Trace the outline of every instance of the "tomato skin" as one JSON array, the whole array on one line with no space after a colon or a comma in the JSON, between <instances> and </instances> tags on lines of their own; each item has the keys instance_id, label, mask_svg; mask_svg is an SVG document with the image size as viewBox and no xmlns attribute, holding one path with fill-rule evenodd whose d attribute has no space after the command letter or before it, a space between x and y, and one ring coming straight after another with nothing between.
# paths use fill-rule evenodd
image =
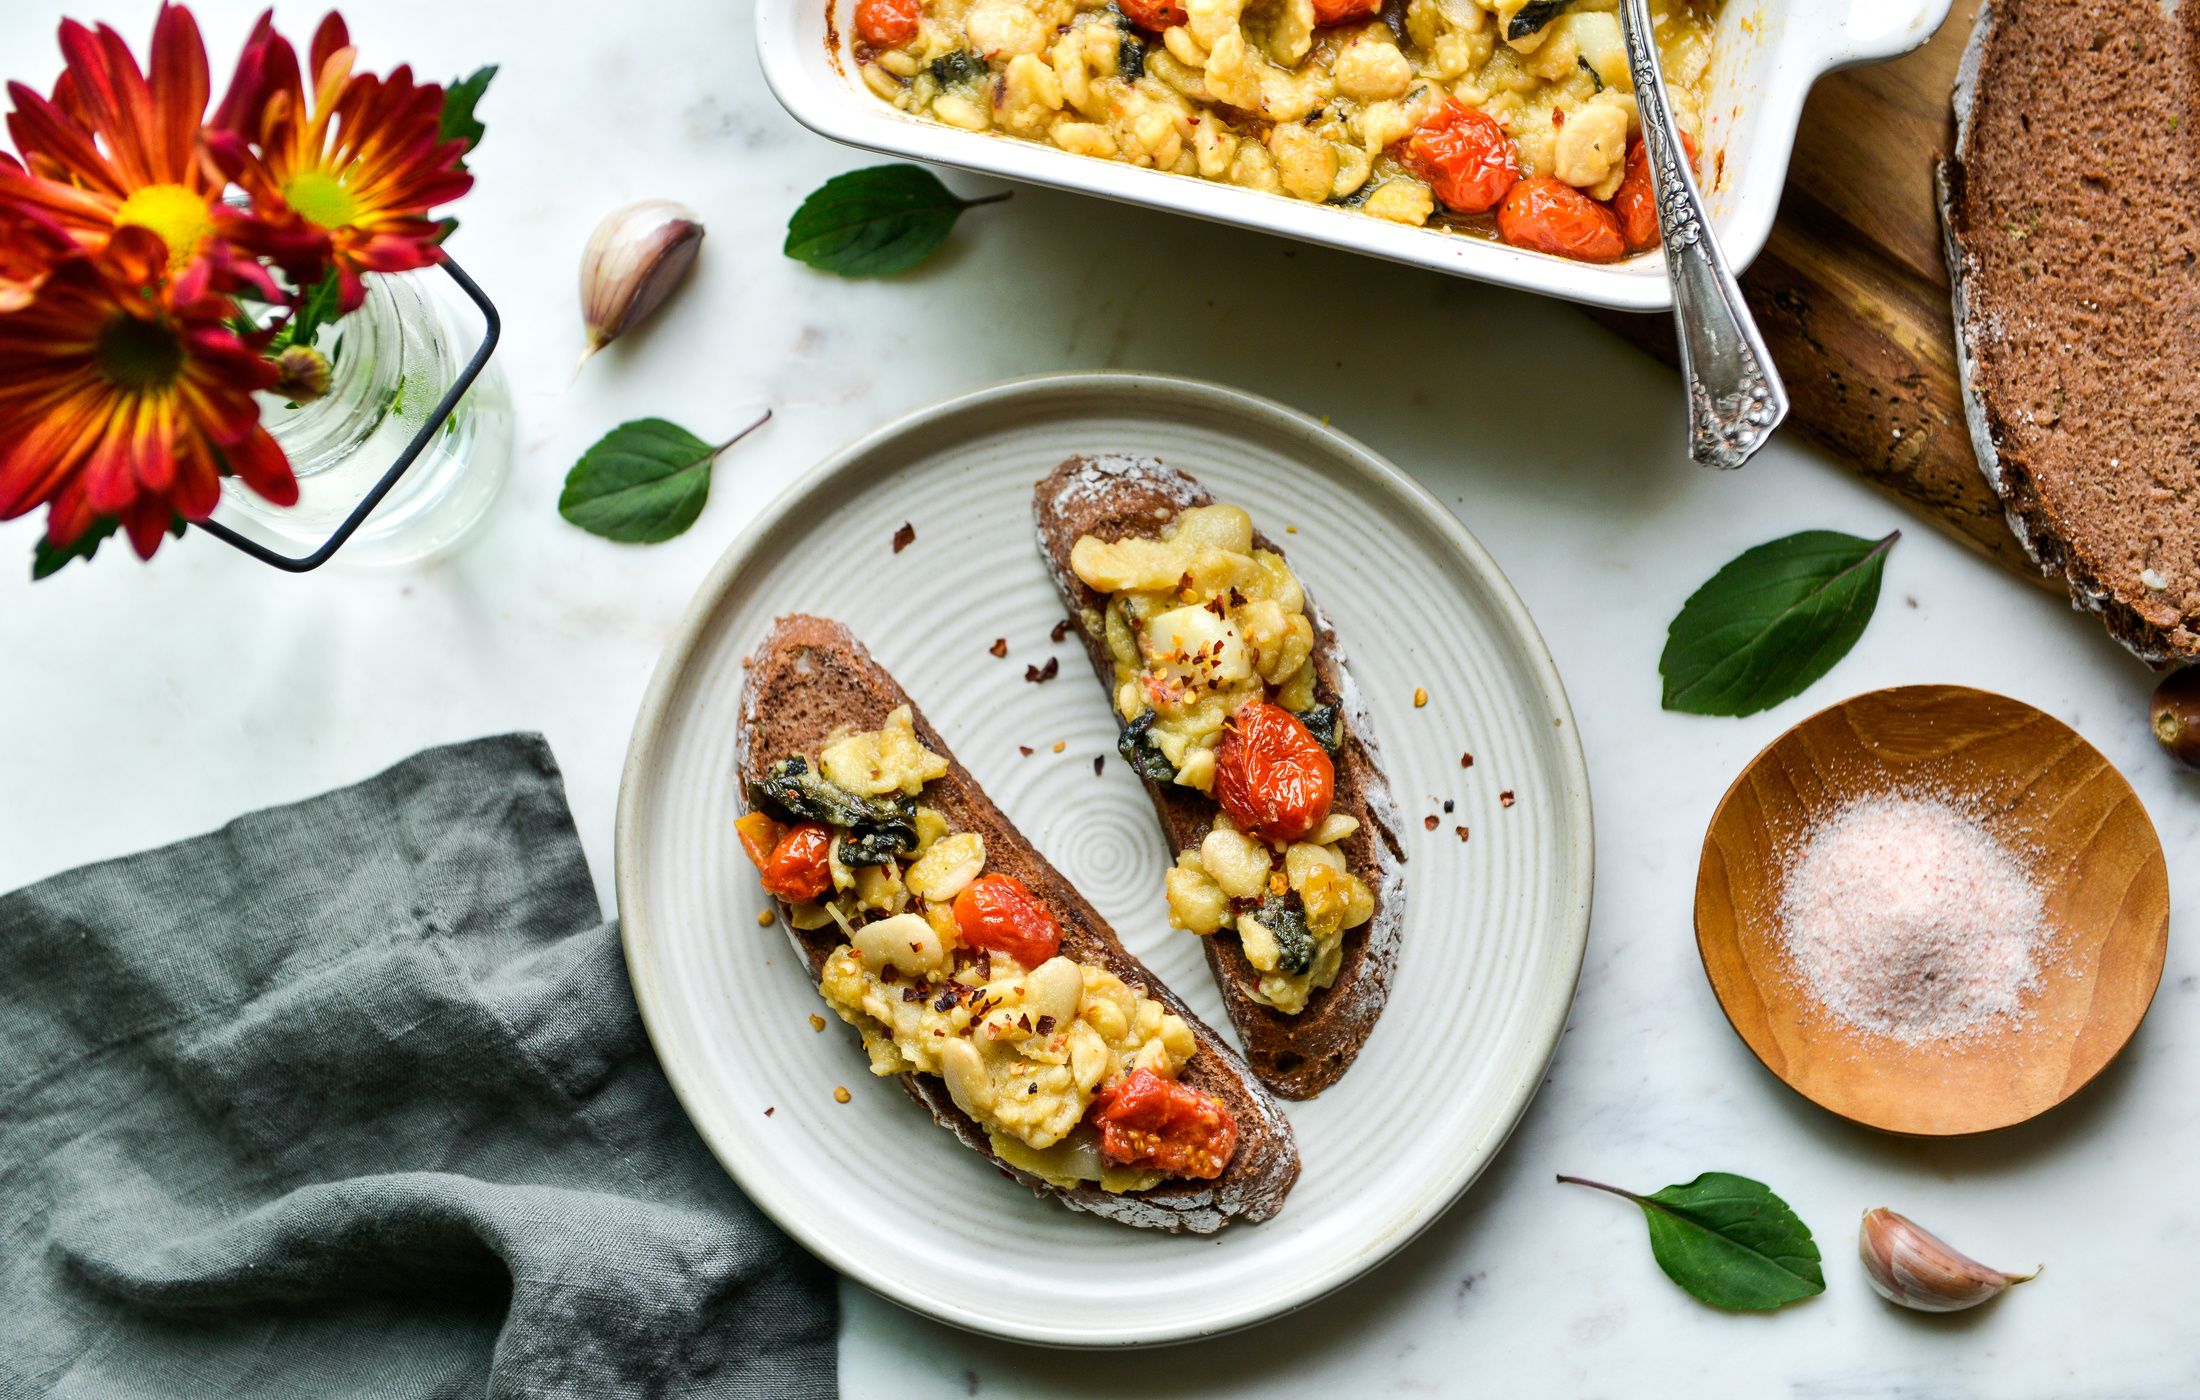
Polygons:
<instances>
[{"instance_id":1,"label":"tomato skin","mask_svg":"<svg viewBox=\"0 0 2200 1400\"><path fill-rule=\"evenodd\" d=\"M830 891L833 884L830 866L831 832L822 824L805 822L791 827L772 849L762 867L761 881L765 889L777 898L796 904L815 902Z\"/></svg>"},{"instance_id":2,"label":"tomato skin","mask_svg":"<svg viewBox=\"0 0 2200 1400\"><path fill-rule=\"evenodd\" d=\"M1217 750L1213 794L1238 829L1276 844L1298 840L1320 824L1330 814L1334 792L1334 769L1330 757L1295 715L1267 702L1252 701L1240 706L1225 723Z\"/></svg>"},{"instance_id":3,"label":"tomato skin","mask_svg":"<svg viewBox=\"0 0 2200 1400\"><path fill-rule=\"evenodd\" d=\"M1450 99L1437 113L1392 149L1395 156L1414 174L1432 187L1438 200L1450 209L1464 213L1482 213L1498 205L1521 177L1517 146L1492 117Z\"/></svg>"},{"instance_id":4,"label":"tomato skin","mask_svg":"<svg viewBox=\"0 0 2200 1400\"><path fill-rule=\"evenodd\" d=\"M1314 21L1317 26L1333 25L1374 16L1381 11L1383 0L1313 0Z\"/></svg>"},{"instance_id":5,"label":"tomato skin","mask_svg":"<svg viewBox=\"0 0 2200 1400\"><path fill-rule=\"evenodd\" d=\"M751 812L736 820L735 826L745 855L760 871L764 869L773 850L785 834L785 827L767 814L760 812Z\"/></svg>"},{"instance_id":6,"label":"tomato skin","mask_svg":"<svg viewBox=\"0 0 2200 1400\"><path fill-rule=\"evenodd\" d=\"M1179 0L1118 0L1118 6L1126 17L1138 28L1157 33L1172 27L1185 24L1189 15Z\"/></svg>"},{"instance_id":7,"label":"tomato skin","mask_svg":"<svg viewBox=\"0 0 2200 1400\"><path fill-rule=\"evenodd\" d=\"M1100 1153L1110 1161L1128 1167L1160 1171L1172 1176L1211 1179L1220 1175L1234 1154L1238 1134L1233 1115L1225 1104L1199 1090L1139 1068L1102 1091L1096 1099L1092 1116L1100 1134Z\"/></svg>"},{"instance_id":8,"label":"tomato skin","mask_svg":"<svg viewBox=\"0 0 2200 1400\"><path fill-rule=\"evenodd\" d=\"M893 48L906 43L917 34L922 12L921 0L859 0L854 17L858 38L877 48Z\"/></svg>"},{"instance_id":9,"label":"tomato skin","mask_svg":"<svg viewBox=\"0 0 2200 1400\"><path fill-rule=\"evenodd\" d=\"M956 896L952 908L962 940L970 946L1009 954L1028 971L1058 954L1062 933L1052 914L1019 880L1004 874L985 874L975 880Z\"/></svg>"},{"instance_id":10,"label":"tomato skin","mask_svg":"<svg viewBox=\"0 0 2200 1400\"><path fill-rule=\"evenodd\" d=\"M1630 144L1626 153L1623 178L1610 203L1620 222L1623 236L1629 250L1639 252L1659 247L1662 238L1657 214L1655 188L1644 141L1638 136ZM1682 141L1692 172L1699 169L1697 152L1692 138L1683 132Z\"/></svg>"},{"instance_id":11,"label":"tomato skin","mask_svg":"<svg viewBox=\"0 0 2200 1400\"><path fill-rule=\"evenodd\" d=\"M1518 183L1498 211L1498 229L1505 243L1590 263L1615 262L1626 255L1627 247L1618 214L1564 182L1548 177L1535 177Z\"/></svg>"}]
</instances>

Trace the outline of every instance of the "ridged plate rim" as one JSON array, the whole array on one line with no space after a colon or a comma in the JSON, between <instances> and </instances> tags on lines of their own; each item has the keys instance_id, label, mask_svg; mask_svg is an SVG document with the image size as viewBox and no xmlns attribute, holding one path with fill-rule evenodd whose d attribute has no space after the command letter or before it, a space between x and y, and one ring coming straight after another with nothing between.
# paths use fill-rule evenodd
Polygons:
<instances>
[{"instance_id":1,"label":"ridged plate rim","mask_svg":"<svg viewBox=\"0 0 2200 1400\"><path fill-rule=\"evenodd\" d=\"M627 970L643 1022L677 1099L711 1152L756 1205L784 1231L838 1271L904 1307L967 1331L1055 1347L1117 1347L1172 1344L1242 1329L1306 1306L1376 1267L1442 1216L1494 1160L1539 1089L1562 1034L1585 957L1593 881L1593 826L1586 761L1571 707L1553 659L1517 592L1484 547L1446 506L1380 454L1309 415L1240 389L1169 375L1099 371L1024 376L906 413L830 456L789 485L731 544L697 589L655 668L635 721L620 781L614 839L614 882ZM1447 545L1464 584L1480 591L1554 721L1554 824L1571 839L1553 842L1547 937L1562 941L1544 982L1520 990L1535 1015L1512 1050L1511 1077L1493 1132L1455 1162L1447 1176L1418 1190L1419 1206L1376 1237L1356 1242L1286 1291L1245 1305L1226 1298L1162 1327L1118 1328L1085 1320L983 1323L958 1313L953 1303L873 1266L846 1243L793 1208L779 1182L780 1166L729 1126L709 1103L711 1085L681 1038L661 995L651 909L642 892L646 807L654 785L668 778L661 760L683 679L735 584L787 525L811 511L830 516L824 497L845 480L892 474L899 446L925 438L942 422L1053 399L1087 408L1098 397L1114 398L1126 418L1238 420L1250 431L1285 436L1341 469L1340 490L1372 492L1388 507L1412 514ZM1080 1216L1093 1231L1145 1235L1112 1222ZM1352 1094L1350 1074L1324 1097Z\"/></svg>"}]
</instances>

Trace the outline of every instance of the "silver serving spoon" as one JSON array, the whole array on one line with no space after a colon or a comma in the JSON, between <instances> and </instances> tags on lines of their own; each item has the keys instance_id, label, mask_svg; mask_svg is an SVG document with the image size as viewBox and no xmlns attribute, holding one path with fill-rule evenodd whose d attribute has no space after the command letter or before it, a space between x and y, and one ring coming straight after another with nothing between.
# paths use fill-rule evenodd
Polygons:
<instances>
[{"instance_id":1,"label":"silver serving spoon","mask_svg":"<svg viewBox=\"0 0 2200 1400\"><path fill-rule=\"evenodd\" d=\"M1742 465L1762 446L1789 411L1789 399L1708 221L1665 96L1647 0L1622 0L1621 18L1653 182L1671 291L1682 375L1688 391L1690 456L1697 464L1731 470Z\"/></svg>"}]
</instances>

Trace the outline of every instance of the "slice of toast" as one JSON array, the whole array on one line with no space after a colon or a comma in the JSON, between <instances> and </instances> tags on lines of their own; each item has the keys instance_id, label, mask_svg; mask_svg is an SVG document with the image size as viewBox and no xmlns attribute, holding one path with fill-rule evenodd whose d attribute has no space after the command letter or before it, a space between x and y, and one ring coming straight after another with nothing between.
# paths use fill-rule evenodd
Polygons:
<instances>
[{"instance_id":1,"label":"slice of toast","mask_svg":"<svg viewBox=\"0 0 2200 1400\"><path fill-rule=\"evenodd\" d=\"M907 1092L974 1151L1043 1197L1129 1225L1175 1232L1211 1233L1234 1221L1261 1222L1279 1211L1301 1168L1293 1133L1278 1104L1230 1047L1122 946L1114 933L1089 902L1035 850L990 800L901 688L844 626L812 615L779 618L747 663L736 760L743 793L774 761L791 754L814 754L835 728L877 729L898 706L911 705L917 738L950 764L947 774L926 784L922 801L944 813L953 829L983 836L987 870L1016 877L1047 906L1060 924L1062 955L1104 967L1184 1019L1199 1043L1179 1080L1220 1100L1234 1116L1239 1134L1236 1152L1220 1176L1211 1180L1174 1178L1137 1192L1109 1192L1089 1183L1069 1190L1009 1166L994 1153L982 1128L953 1102L941 1078L914 1072L897 1075ZM780 905L780 920L814 980L845 936L835 924L804 932L794 927L790 908Z\"/></svg>"},{"instance_id":2,"label":"slice of toast","mask_svg":"<svg viewBox=\"0 0 2200 1400\"><path fill-rule=\"evenodd\" d=\"M2200 288L2200 142L2200 4L2137 0L1995 0L1980 8L1954 93L1957 141L1938 173L1960 382L1975 453L2017 536L2044 572L2062 577L2077 608L2097 612L2116 639L2155 667L2200 661Z\"/></svg>"},{"instance_id":3,"label":"slice of toast","mask_svg":"<svg viewBox=\"0 0 2200 1400\"><path fill-rule=\"evenodd\" d=\"M1206 956L1254 1070L1266 1084L1289 1099L1313 1098L1343 1074L1361 1050L1385 1004L1403 923L1405 858L1399 822L1363 701L1351 678L1337 636L1308 590L1306 610L1315 632L1314 657L1319 702L1338 706L1345 719L1345 740L1336 756L1333 810L1355 817L1361 825L1341 846L1348 865L1375 896L1375 911L1368 922L1346 933L1338 978L1294 1016L1275 1010L1250 995L1259 978L1236 937L1225 932L1203 938ZM1193 479L1150 458L1106 456L1071 458L1037 484L1033 508L1039 545L1112 707L1115 671L1103 632L1087 624L1102 614L1108 598L1079 579L1070 568L1071 548L1085 534L1112 541L1133 535L1151 537L1185 508L1214 503L1210 494ZM1198 845L1212 827L1219 804L1196 789L1150 780L1146 784L1173 856ZM1255 547L1282 554L1275 542L1256 532Z\"/></svg>"}]
</instances>

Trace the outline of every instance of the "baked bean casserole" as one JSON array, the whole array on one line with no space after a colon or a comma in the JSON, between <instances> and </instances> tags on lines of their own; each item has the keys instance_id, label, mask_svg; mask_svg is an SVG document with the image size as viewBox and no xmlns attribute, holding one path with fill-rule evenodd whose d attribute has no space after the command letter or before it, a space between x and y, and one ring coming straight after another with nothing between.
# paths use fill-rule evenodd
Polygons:
<instances>
[{"instance_id":1,"label":"baked bean casserole","mask_svg":"<svg viewBox=\"0 0 2200 1400\"><path fill-rule=\"evenodd\" d=\"M1590 262L1610 262L1657 245L1659 228L1616 0L856 0L853 52L867 87L898 109L968 130L1049 143L1069 151L1344 207L1405 224L1435 226ZM1694 157L1718 0L1649 0L1671 104Z\"/></svg>"}]
</instances>

